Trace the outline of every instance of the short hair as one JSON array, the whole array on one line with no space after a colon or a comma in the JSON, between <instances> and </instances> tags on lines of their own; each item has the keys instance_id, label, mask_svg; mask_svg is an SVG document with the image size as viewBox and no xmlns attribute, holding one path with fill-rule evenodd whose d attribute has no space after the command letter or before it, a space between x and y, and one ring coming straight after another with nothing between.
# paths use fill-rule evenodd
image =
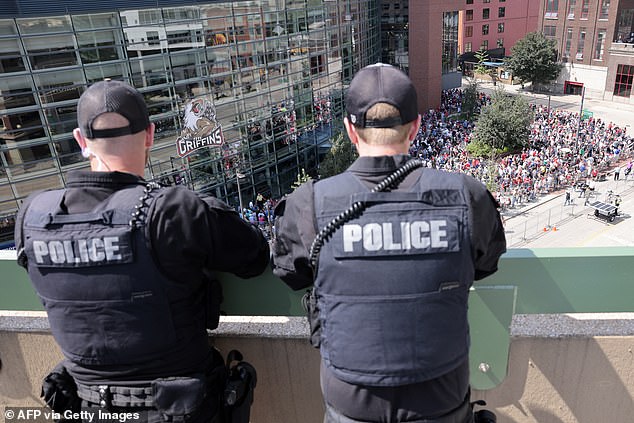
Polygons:
<instances>
[{"instance_id":1,"label":"short hair","mask_svg":"<svg viewBox=\"0 0 634 423\"><path fill-rule=\"evenodd\" d=\"M411 127L416 121L412 121L404 124L386 128L374 128L370 127L362 128L355 126L355 130L366 143L373 145L385 145L396 144L404 142L408 134ZM397 108L387 103L378 103L369 108L366 114L368 119L382 120L395 117L400 117L400 113Z\"/></svg>"}]
</instances>

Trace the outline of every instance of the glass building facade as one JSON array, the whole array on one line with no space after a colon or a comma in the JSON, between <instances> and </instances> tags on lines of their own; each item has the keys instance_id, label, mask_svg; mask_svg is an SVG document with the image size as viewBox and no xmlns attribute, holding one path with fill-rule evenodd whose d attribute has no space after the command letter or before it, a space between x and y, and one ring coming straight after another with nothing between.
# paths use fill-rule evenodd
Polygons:
<instances>
[{"instance_id":1,"label":"glass building facade","mask_svg":"<svg viewBox=\"0 0 634 423\"><path fill-rule=\"evenodd\" d=\"M104 1L99 11L73 10L61 15L19 16L0 19L0 218L5 224L26 196L35 190L64 187L66 171L88 166L71 134L76 125L76 101L89 84L107 78L128 81L144 94L157 133L146 172L146 178L169 185L180 184L216 196L237 207L240 192L246 202L258 195L276 198L288 192L301 167L314 175L333 135L340 131L343 112L343 91L356 70L380 58L380 35L376 0L256 0L202 3L172 0L179 5L157 8L155 1L147 1L147 8L104 10ZM177 141L186 126L186 105L197 100L210 106L225 139L222 145L197 150L184 157L177 152Z\"/></svg>"},{"instance_id":2,"label":"glass building facade","mask_svg":"<svg viewBox=\"0 0 634 423\"><path fill-rule=\"evenodd\" d=\"M405 72L409 73L409 0L380 0L380 4L381 48L382 48L381 61L387 63L397 66Z\"/></svg>"}]
</instances>

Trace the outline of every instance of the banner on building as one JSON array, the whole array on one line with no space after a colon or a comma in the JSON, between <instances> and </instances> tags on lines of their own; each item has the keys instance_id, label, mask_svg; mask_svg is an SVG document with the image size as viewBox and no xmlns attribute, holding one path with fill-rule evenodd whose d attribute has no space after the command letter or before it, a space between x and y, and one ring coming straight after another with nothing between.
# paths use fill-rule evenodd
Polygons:
<instances>
[{"instance_id":1,"label":"banner on building","mask_svg":"<svg viewBox=\"0 0 634 423\"><path fill-rule=\"evenodd\" d=\"M183 129L176 141L177 153L179 157L184 157L200 149L208 147L219 147L224 143L224 139L221 126L216 118L216 111L212 101L209 98L201 97L187 101L183 109L182 122Z\"/></svg>"}]
</instances>

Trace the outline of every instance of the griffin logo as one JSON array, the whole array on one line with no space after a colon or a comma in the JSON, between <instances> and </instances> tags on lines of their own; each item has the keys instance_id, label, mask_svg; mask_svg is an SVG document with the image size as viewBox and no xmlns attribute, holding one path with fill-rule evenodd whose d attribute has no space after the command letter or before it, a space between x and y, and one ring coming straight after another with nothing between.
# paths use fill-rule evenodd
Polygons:
<instances>
[{"instance_id":1,"label":"griffin logo","mask_svg":"<svg viewBox=\"0 0 634 423\"><path fill-rule=\"evenodd\" d=\"M184 109L182 119L183 125L183 129L176 141L177 153L180 157L184 157L201 148L222 145L224 141L221 127L216 118L216 111L212 101L206 98L197 98L186 103Z\"/></svg>"}]
</instances>

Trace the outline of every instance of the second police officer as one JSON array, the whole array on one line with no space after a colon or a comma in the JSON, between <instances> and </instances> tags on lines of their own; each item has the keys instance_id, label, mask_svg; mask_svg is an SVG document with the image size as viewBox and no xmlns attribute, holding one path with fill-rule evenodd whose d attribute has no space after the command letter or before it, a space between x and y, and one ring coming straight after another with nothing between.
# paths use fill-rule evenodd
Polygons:
<instances>
[{"instance_id":1,"label":"second police officer","mask_svg":"<svg viewBox=\"0 0 634 423\"><path fill-rule=\"evenodd\" d=\"M273 245L273 269L292 289L300 290L315 284L309 303L313 344L319 346L321 355L321 387L326 406L325 422L424 422L467 423L472 421L469 388L467 300L472 282L496 272L499 258L506 250L504 233L496 202L482 183L467 175L422 168L407 155L420 126L416 92L409 78L395 67L377 63L362 69L354 77L347 92L345 128L360 157L342 174L316 182L308 181L279 203L276 212L276 238Z\"/></svg>"}]
</instances>

